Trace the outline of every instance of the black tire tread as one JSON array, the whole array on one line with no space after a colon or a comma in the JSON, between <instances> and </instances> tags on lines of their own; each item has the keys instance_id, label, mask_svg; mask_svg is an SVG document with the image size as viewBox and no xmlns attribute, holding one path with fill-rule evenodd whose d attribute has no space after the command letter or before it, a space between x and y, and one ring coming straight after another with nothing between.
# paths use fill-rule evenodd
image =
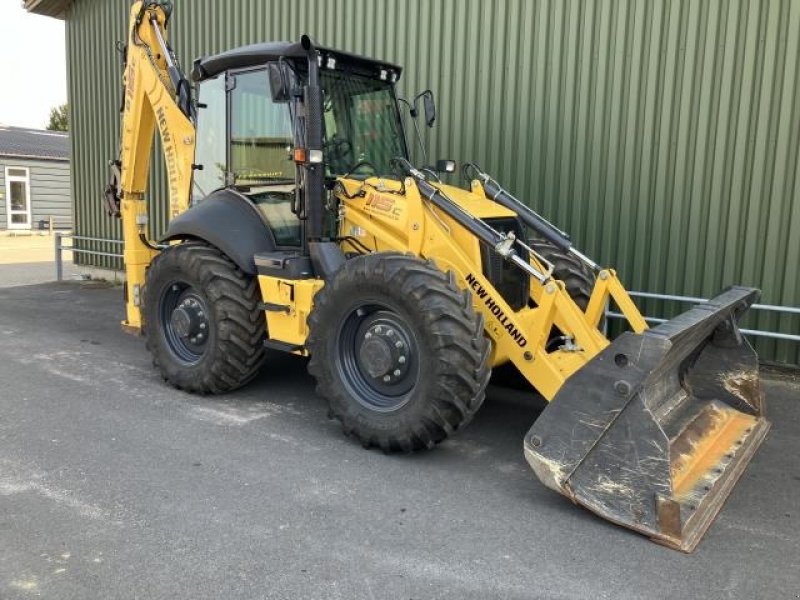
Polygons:
<instances>
[{"instance_id":1,"label":"black tire tread","mask_svg":"<svg viewBox=\"0 0 800 600\"><path fill-rule=\"evenodd\" d=\"M473 308L470 295L458 287L453 274L441 272L432 261L424 261L414 256L396 253L377 253L349 260L331 283L316 294L314 307L308 319L310 333L307 342L311 357L307 368L317 381L317 393L329 401L331 415L339 421L345 434L354 436L366 447L377 446L385 452L405 452L432 447L463 427L471 420L483 402L491 371L489 364L490 344L484 335L483 318ZM433 345L434 354L439 358L435 371L436 382L424 412L416 422L404 429L384 435L378 435L362 428L353 409L353 404L328 368L331 362L324 344L330 326L326 314L348 285L362 280L378 280L395 288L400 295L413 297Z\"/></svg>"},{"instance_id":2,"label":"black tire tread","mask_svg":"<svg viewBox=\"0 0 800 600\"><path fill-rule=\"evenodd\" d=\"M553 244L545 240L536 239L531 241L531 247L554 265L553 277L564 282L566 291L581 309L585 311L589 301L594 286L595 276L591 269L572 254L565 253Z\"/></svg>"},{"instance_id":3,"label":"black tire tread","mask_svg":"<svg viewBox=\"0 0 800 600\"><path fill-rule=\"evenodd\" d=\"M232 391L246 384L255 377L264 360L266 328L264 312L259 309L260 291L256 278L246 275L231 260L215 247L201 242L186 242L167 249L154 259L147 273L147 281L156 281L162 269L176 266L199 281L207 297L217 325L217 346L202 370L188 369L184 373L177 369L162 355L164 351L145 319L146 344L153 357L153 363L166 381L178 389L199 394L217 394ZM143 315L149 316L147 301ZM148 297L146 284L143 296Z\"/></svg>"}]
</instances>

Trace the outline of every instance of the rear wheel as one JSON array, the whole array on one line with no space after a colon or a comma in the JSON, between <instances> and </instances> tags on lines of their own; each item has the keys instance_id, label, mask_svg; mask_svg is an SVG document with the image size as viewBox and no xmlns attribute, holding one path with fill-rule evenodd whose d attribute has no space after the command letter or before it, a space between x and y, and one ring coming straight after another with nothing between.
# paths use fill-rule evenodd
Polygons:
<instances>
[{"instance_id":1,"label":"rear wheel","mask_svg":"<svg viewBox=\"0 0 800 600\"><path fill-rule=\"evenodd\" d=\"M256 374L263 360L266 329L264 314L258 307L259 291L255 278L246 275L229 259L214 247L199 242L189 242L166 249L156 257L148 270L144 296L144 329L147 346L157 367L166 381L178 388L197 393L221 393L233 390L250 381Z\"/></svg>"},{"instance_id":2,"label":"rear wheel","mask_svg":"<svg viewBox=\"0 0 800 600\"><path fill-rule=\"evenodd\" d=\"M474 312L469 295L458 288L452 275L441 272L433 264L411 256L385 253L352 258L315 297L314 308L308 319L310 330L307 347L311 355L309 371L317 379L317 392L328 400L331 414L341 422L345 433L355 435L365 447L377 446L387 452L410 451L436 444L467 423L482 404L490 372L488 361L490 345L484 336L482 318Z\"/></svg>"},{"instance_id":3,"label":"rear wheel","mask_svg":"<svg viewBox=\"0 0 800 600\"><path fill-rule=\"evenodd\" d=\"M564 252L550 242L542 240L532 240L531 247L554 265L553 277L564 282L566 291L579 307L584 311L588 305L595 282L595 276L592 270L575 256Z\"/></svg>"}]
</instances>

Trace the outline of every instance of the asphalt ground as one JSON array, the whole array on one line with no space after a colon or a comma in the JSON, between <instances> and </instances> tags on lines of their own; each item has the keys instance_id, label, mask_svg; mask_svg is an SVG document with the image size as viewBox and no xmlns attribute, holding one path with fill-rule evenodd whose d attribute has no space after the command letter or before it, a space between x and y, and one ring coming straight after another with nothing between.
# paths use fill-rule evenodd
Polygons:
<instances>
[{"instance_id":1,"label":"asphalt ground","mask_svg":"<svg viewBox=\"0 0 800 600\"><path fill-rule=\"evenodd\" d=\"M764 383L774 428L695 554L686 555L661 547L636 534L605 522L540 485L522 456L522 437L544 404L534 396L490 388L486 403L469 427L434 450L407 456L388 456L361 448L330 421L300 358L273 355L256 381L239 392L220 397L195 397L168 388L152 368L142 340L121 332L121 290L92 283L69 282L0 289L0 598L108 599L131 598L429 599L434 598L800 598L800 389L796 379L767 376Z\"/></svg>"}]
</instances>

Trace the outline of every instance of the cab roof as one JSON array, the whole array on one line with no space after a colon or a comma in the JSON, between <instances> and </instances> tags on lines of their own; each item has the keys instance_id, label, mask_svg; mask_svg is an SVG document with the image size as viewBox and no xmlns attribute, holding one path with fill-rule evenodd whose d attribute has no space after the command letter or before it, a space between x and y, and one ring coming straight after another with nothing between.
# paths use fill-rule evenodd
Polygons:
<instances>
[{"instance_id":1,"label":"cab roof","mask_svg":"<svg viewBox=\"0 0 800 600\"><path fill-rule=\"evenodd\" d=\"M305 44L310 38L303 36L304 40L293 42L267 42L238 47L221 53L196 59L192 71L192 79L197 82L214 77L227 70L258 66L281 59L304 60L309 56ZM322 58L322 64L326 65L329 57L334 59L338 69L353 71L362 75L379 78L381 71L392 71L395 75L394 81L398 79L402 70L400 66L355 54L314 45Z\"/></svg>"}]
</instances>

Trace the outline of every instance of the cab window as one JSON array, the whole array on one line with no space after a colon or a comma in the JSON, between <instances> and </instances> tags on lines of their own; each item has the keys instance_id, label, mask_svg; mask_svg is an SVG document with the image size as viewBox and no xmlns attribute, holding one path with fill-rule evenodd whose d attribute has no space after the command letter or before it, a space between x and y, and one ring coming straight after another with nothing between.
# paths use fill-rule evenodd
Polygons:
<instances>
[{"instance_id":1,"label":"cab window","mask_svg":"<svg viewBox=\"0 0 800 600\"><path fill-rule=\"evenodd\" d=\"M194 171L192 197L193 202L200 201L213 191L225 185L226 157L226 108L225 79L223 75L200 83L198 94L198 102L197 141L195 157L195 164L202 165L203 169Z\"/></svg>"},{"instance_id":2,"label":"cab window","mask_svg":"<svg viewBox=\"0 0 800 600\"><path fill-rule=\"evenodd\" d=\"M291 159L293 140L288 104L273 103L266 71L261 69L234 75L233 87L230 98L231 115L230 132L231 139L230 156L230 169L233 185L246 186L275 182L294 181L295 166Z\"/></svg>"}]
</instances>

